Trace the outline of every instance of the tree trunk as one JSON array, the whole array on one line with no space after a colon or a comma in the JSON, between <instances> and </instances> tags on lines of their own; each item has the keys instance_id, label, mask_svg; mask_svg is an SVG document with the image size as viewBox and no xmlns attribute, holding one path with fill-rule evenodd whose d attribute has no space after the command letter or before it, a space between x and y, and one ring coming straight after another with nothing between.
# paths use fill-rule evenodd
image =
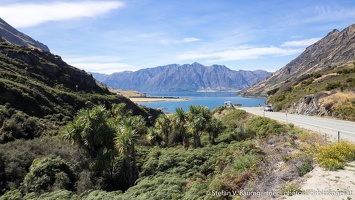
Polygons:
<instances>
[{"instance_id":1,"label":"tree trunk","mask_svg":"<svg viewBox=\"0 0 355 200\"><path fill-rule=\"evenodd\" d=\"M139 173L138 169L136 165L136 156L134 144L132 144L132 162L133 160L132 169L133 184L133 186L135 182L138 178Z\"/></svg>"},{"instance_id":2,"label":"tree trunk","mask_svg":"<svg viewBox=\"0 0 355 200\"><path fill-rule=\"evenodd\" d=\"M185 149L189 148L189 139L186 133L183 135L183 145Z\"/></svg>"},{"instance_id":3,"label":"tree trunk","mask_svg":"<svg viewBox=\"0 0 355 200\"><path fill-rule=\"evenodd\" d=\"M197 148L203 146L201 145L200 136L198 132L197 132L195 132L194 135L194 148Z\"/></svg>"}]
</instances>

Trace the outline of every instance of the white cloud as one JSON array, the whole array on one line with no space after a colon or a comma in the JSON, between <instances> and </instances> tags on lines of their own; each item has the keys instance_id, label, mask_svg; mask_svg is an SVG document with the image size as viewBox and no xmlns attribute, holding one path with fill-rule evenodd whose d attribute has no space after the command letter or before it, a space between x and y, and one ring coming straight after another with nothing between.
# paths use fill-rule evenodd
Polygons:
<instances>
[{"instance_id":1,"label":"white cloud","mask_svg":"<svg viewBox=\"0 0 355 200\"><path fill-rule=\"evenodd\" d=\"M184 38L180 40L160 40L160 43L164 45L177 45L185 43L190 43L199 41L202 40L198 38L188 37L189 38Z\"/></svg>"},{"instance_id":2,"label":"white cloud","mask_svg":"<svg viewBox=\"0 0 355 200\"><path fill-rule=\"evenodd\" d=\"M197 52L192 51L181 54L178 57L179 60L184 60L205 59L216 59L220 61L228 61L243 60L256 59L262 56L285 56L294 54L298 53L302 51L302 49L285 49L277 47L272 46L270 47L258 47L240 48L222 51L216 52L203 53Z\"/></svg>"},{"instance_id":3,"label":"white cloud","mask_svg":"<svg viewBox=\"0 0 355 200\"><path fill-rule=\"evenodd\" d=\"M13 26L17 28L26 27L30 27L34 26L50 21L59 21L75 19L85 17L92 17L104 14L110 11L124 6L124 3L116 1L84 1L80 2L56 2L37 4L23 4L25 3L20 4L18 3L5 6L0 6L1 17L6 21Z\"/></svg>"},{"instance_id":4,"label":"white cloud","mask_svg":"<svg viewBox=\"0 0 355 200\"><path fill-rule=\"evenodd\" d=\"M341 21L345 19L353 19L355 16L355 8L353 7L347 7L347 8L334 5L330 6L316 6L312 11L315 15L312 17L306 19L305 22L310 23L321 22L340 21Z\"/></svg>"},{"instance_id":5,"label":"white cloud","mask_svg":"<svg viewBox=\"0 0 355 200\"><path fill-rule=\"evenodd\" d=\"M112 56L98 56L82 57L79 56L75 57L69 57L64 59L67 63L73 66L86 71L87 72L96 72L108 74L113 74L111 73L129 70L135 70L135 68L130 65L123 63L124 58L120 57Z\"/></svg>"},{"instance_id":6,"label":"white cloud","mask_svg":"<svg viewBox=\"0 0 355 200\"><path fill-rule=\"evenodd\" d=\"M311 38L309 39L300 40L290 41L285 42L280 46L285 47L297 47L308 46L313 44L321 39L322 38Z\"/></svg>"}]
</instances>

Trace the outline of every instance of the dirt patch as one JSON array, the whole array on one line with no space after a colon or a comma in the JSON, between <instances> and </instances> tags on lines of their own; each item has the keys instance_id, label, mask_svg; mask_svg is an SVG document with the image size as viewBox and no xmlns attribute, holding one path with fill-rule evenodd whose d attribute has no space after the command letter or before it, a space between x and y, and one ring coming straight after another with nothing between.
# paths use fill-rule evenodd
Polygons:
<instances>
[{"instance_id":1,"label":"dirt patch","mask_svg":"<svg viewBox=\"0 0 355 200\"><path fill-rule=\"evenodd\" d=\"M297 200L303 200L307 199L318 200L351 199L355 199L355 162L350 162L343 170L333 171L326 171L317 166L313 170L300 180L301 190L299 194L291 196L283 196L278 199Z\"/></svg>"}]
</instances>

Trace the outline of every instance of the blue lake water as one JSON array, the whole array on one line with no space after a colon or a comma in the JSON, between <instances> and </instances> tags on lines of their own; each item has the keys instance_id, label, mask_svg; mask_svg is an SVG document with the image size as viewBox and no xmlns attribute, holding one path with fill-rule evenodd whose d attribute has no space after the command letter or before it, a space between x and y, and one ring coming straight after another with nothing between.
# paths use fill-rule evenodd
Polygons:
<instances>
[{"instance_id":1,"label":"blue lake water","mask_svg":"<svg viewBox=\"0 0 355 200\"><path fill-rule=\"evenodd\" d=\"M176 101L154 102L141 102L138 104L153 108L165 108L164 113L174 113L176 108L180 107L187 111L190 105L200 105L205 106L212 110L219 106L223 106L225 101L230 101L234 104L241 104L244 106L253 106L264 105L266 98L250 98L238 96L237 97L236 92L144 92L146 95L154 97L171 97L188 98L191 100L185 101Z\"/></svg>"}]
</instances>

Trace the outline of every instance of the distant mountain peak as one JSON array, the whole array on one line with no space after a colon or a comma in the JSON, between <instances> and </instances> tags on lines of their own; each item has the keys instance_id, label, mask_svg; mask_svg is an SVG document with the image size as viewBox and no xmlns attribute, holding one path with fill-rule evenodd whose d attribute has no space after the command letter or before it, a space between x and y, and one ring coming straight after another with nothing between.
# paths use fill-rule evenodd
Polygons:
<instances>
[{"instance_id":1,"label":"distant mountain peak","mask_svg":"<svg viewBox=\"0 0 355 200\"><path fill-rule=\"evenodd\" d=\"M119 72L111 75L93 74L96 79L111 87L128 90L149 91L236 91L250 86L270 75L271 73L264 71L255 72L251 71L238 72L230 69L223 65L219 65L205 66L199 63L195 62L191 64L182 64L184 65L172 64L151 68L143 69L130 73Z\"/></svg>"},{"instance_id":2,"label":"distant mountain peak","mask_svg":"<svg viewBox=\"0 0 355 200\"><path fill-rule=\"evenodd\" d=\"M33 39L27 35L19 31L13 27L1 18L0 19L0 36L4 38L9 42L16 45L20 46L24 46L30 48L35 48L48 52L50 52L49 48L45 45Z\"/></svg>"}]
</instances>

